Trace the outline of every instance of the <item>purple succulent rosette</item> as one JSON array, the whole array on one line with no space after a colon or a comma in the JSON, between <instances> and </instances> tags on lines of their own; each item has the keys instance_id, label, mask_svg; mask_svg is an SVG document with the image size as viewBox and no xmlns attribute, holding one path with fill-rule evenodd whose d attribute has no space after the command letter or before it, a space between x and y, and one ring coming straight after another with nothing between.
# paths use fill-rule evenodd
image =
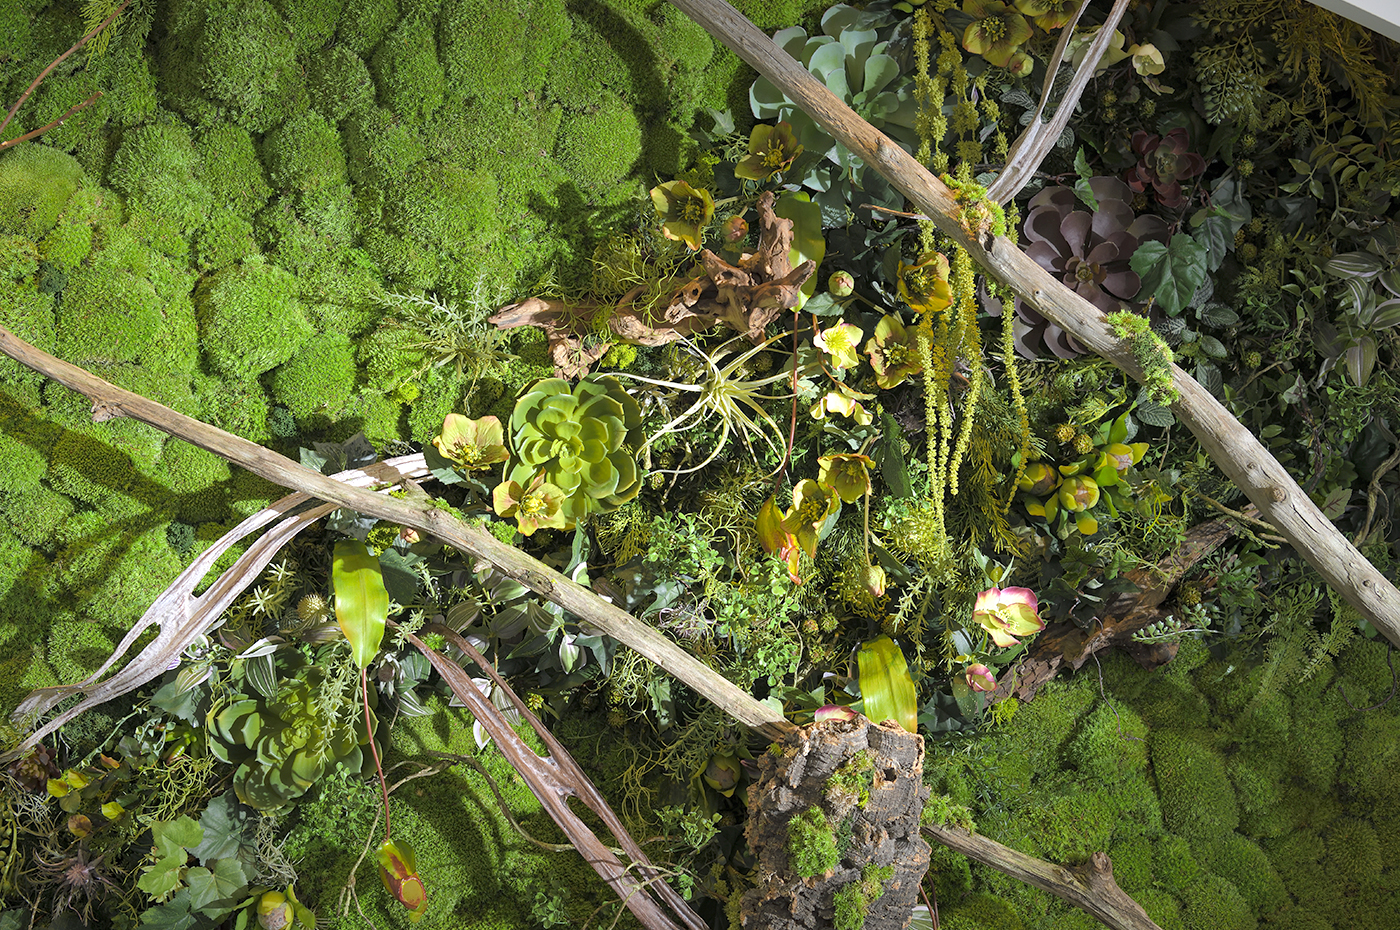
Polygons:
<instances>
[{"instance_id":1,"label":"purple succulent rosette","mask_svg":"<svg viewBox=\"0 0 1400 930\"><path fill-rule=\"evenodd\" d=\"M1142 241L1168 241L1169 226L1156 216L1135 217L1131 204L1133 193L1127 184L1115 177L1093 177L1089 183L1099 208L1092 213L1075 207L1081 205L1072 189L1058 186L1046 188L1031 198L1021 236L1027 254L1071 289L1106 313L1117 312L1137 295L1142 283L1128 263ZM1080 356L1085 350L1068 334L1017 299L1015 327L1017 350L1030 359L1039 355L1042 342L1055 356L1066 359Z\"/></svg>"},{"instance_id":2,"label":"purple succulent rosette","mask_svg":"<svg viewBox=\"0 0 1400 930\"><path fill-rule=\"evenodd\" d=\"M1138 156L1140 162L1126 173L1126 181L1134 191L1143 192L1151 186L1159 203L1170 209L1178 209L1186 203L1180 181L1199 176L1205 169L1205 160L1201 155L1190 151L1189 137L1186 128L1175 128L1162 137L1142 131L1134 133L1131 144L1133 152Z\"/></svg>"}]
</instances>

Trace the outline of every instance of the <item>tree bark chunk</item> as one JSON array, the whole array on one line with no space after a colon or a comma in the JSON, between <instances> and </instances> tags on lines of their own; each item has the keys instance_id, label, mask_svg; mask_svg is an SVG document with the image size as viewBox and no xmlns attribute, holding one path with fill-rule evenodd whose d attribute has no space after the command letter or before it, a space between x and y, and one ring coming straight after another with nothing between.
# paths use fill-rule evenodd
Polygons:
<instances>
[{"instance_id":1,"label":"tree bark chunk","mask_svg":"<svg viewBox=\"0 0 1400 930\"><path fill-rule=\"evenodd\" d=\"M893 877L882 882L883 894L869 902L864 930L897 930L907 925L929 862L930 846L919 836L919 818L930 790L922 784L923 739L890 722L879 726L859 716L852 720L815 723L793 732L781 742L781 755L765 754L759 762L760 777L749 789L749 815L745 829L750 848L757 852L760 884L744 895L740 919L745 930L822 930L834 927L834 896L853 882L859 884L866 866L893 867ZM796 874L789 852L789 821L811 807L820 807L838 838L839 864L823 876L805 877ZM869 774L858 777L869 791L864 805L838 772L865 772L867 759Z\"/></svg>"}]
</instances>

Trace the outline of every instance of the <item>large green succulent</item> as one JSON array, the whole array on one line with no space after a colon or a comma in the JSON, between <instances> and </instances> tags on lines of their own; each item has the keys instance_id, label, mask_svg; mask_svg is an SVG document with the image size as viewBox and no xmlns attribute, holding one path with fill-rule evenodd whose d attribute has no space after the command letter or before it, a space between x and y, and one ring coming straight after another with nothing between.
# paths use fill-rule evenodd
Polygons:
<instances>
[{"instance_id":1,"label":"large green succulent","mask_svg":"<svg viewBox=\"0 0 1400 930\"><path fill-rule=\"evenodd\" d=\"M898 19L888 12L861 11L844 4L830 8L822 17L822 35L809 36L800 25L775 32L773 40L806 68L810 73L872 125L912 151L918 140L914 130L915 107L912 82L899 63ZM828 201L846 203L851 179L876 200L899 197L876 172L867 172L861 159L839 143L769 81L760 76L750 88L751 111L758 120L786 120L803 149L818 160L802 159L794 170L805 164L804 176L791 178L818 193L815 199L825 208Z\"/></svg>"},{"instance_id":2,"label":"large green succulent","mask_svg":"<svg viewBox=\"0 0 1400 930\"><path fill-rule=\"evenodd\" d=\"M361 776L373 765L369 755L361 750L370 741L362 706L350 699L328 702L340 705L330 709L323 693L328 673L322 665L311 665L297 652L278 653L279 680L273 699L260 694L214 708L209 715L210 751L217 759L236 766L234 788L241 801L261 811L285 808L312 787L328 771L340 765ZM375 703L376 689L370 689L370 702Z\"/></svg>"},{"instance_id":3,"label":"large green succulent","mask_svg":"<svg viewBox=\"0 0 1400 930\"><path fill-rule=\"evenodd\" d=\"M559 378L542 379L526 390L516 402L510 422L514 453L506 479L526 487L543 472L544 480L562 490L567 498L561 506L569 529L589 514L611 512L637 495L641 480L634 452L641 440L641 408L614 377L589 377L574 386Z\"/></svg>"}]
</instances>

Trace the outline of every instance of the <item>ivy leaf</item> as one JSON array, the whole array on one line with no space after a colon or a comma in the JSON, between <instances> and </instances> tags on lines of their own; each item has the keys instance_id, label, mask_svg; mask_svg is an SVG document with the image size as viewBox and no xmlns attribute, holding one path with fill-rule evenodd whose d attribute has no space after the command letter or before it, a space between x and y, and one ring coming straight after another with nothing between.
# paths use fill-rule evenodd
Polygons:
<instances>
[{"instance_id":1,"label":"ivy leaf","mask_svg":"<svg viewBox=\"0 0 1400 930\"><path fill-rule=\"evenodd\" d=\"M192 912L189 889L182 889L172 900L159 906L147 909L142 915L140 926L146 930L188 930L197 924L197 916Z\"/></svg>"},{"instance_id":2,"label":"ivy leaf","mask_svg":"<svg viewBox=\"0 0 1400 930\"><path fill-rule=\"evenodd\" d=\"M207 917L220 917L232 910L247 888L247 878L240 863L235 858L227 858L214 861L212 869L201 867L191 868L185 877L189 888L192 909L204 912Z\"/></svg>"},{"instance_id":3,"label":"ivy leaf","mask_svg":"<svg viewBox=\"0 0 1400 930\"><path fill-rule=\"evenodd\" d=\"M1207 250L1185 233L1177 233L1168 244L1152 241L1143 242L1134 253L1129 265L1142 279L1143 293L1150 293L1167 312L1175 314L1186 308L1207 274Z\"/></svg>"},{"instance_id":4,"label":"ivy leaf","mask_svg":"<svg viewBox=\"0 0 1400 930\"><path fill-rule=\"evenodd\" d=\"M335 607L338 625L350 643L353 656L359 668L366 668L378 652L388 614L389 598L378 559L371 557L363 543L356 540L343 540L335 545L333 568Z\"/></svg>"},{"instance_id":5,"label":"ivy leaf","mask_svg":"<svg viewBox=\"0 0 1400 930\"><path fill-rule=\"evenodd\" d=\"M1093 175L1085 156L1084 149L1082 145L1078 150L1074 161L1074 165L1078 178L1075 183L1074 190L1077 197L1092 211L1098 211L1097 201L1089 181Z\"/></svg>"},{"instance_id":6,"label":"ivy leaf","mask_svg":"<svg viewBox=\"0 0 1400 930\"><path fill-rule=\"evenodd\" d=\"M199 824L203 831L203 838L190 850L206 867L211 860L223 859L237 855L246 838L248 825L245 812L241 810L235 792L231 789L211 801L200 818Z\"/></svg>"}]
</instances>

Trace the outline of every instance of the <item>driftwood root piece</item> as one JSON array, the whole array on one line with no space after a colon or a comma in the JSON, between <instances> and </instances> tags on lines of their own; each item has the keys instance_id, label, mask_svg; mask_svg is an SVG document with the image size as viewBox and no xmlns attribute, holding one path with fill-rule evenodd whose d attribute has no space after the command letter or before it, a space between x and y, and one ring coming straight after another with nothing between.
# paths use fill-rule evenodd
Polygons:
<instances>
[{"instance_id":1,"label":"driftwood root piece","mask_svg":"<svg viewBox=\"0 0 1400 930\"><path fill-rule=\"evenodd\" d=\"M1096 851L1084 865L1066 867L1022 853L961 828L927 825L922 829L927 836L977 862L1046 891L1085 911L1115 930L1161 930L1137 902L1119 887L1113 877L1111 860L1106 853Z\"/></svg>"},{"instance_id":2,"label":"driftwood root piece","mask_svg":"<svg viewBox=\"0 0 1400 930\"><path fill-rule=\"evenodd\" d=\"M780 755L766 754L759 763L760 777L749 789L749 815L745 829L750 848L757 852L760 884L744 895L740 917L745 930L819 930L833 927L838 896L861 894L867 908L864 930L893 930L907 925L929 862L930 847L919 835L919 818L930 790L922 784L923 739L892 724L878 726L861 717L849 721L828 721L801 728L782 740ZM835 854L823 875L799 875L791 851L795 817L811 817L816 810L836 835ZM865 895L861 880L878 874L878 897Z\"/></svg>"}]
</instances>

